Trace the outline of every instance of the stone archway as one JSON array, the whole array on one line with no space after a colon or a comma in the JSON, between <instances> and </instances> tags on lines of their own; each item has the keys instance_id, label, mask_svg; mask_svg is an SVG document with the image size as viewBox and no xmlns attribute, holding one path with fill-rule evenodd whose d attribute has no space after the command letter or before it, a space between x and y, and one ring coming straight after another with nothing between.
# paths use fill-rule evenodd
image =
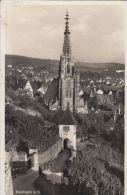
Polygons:
<instances>
[{"instance_id":1,"label":"stone archway","mask_svg":"<svg viewBox=\"0 0 127 195\"><path fill-rule=\"evenodd\" d=\"M27 162L28 168L29 170L32 166L32 163L30 158Z\"/></svg>"},{"instance_id":2,"label":"stone archway","mask_svg":"<svg viewBox=\"0 0 127 195\"><path fill-rule=\"evenodd\" d=\"M70 149L71 145L70 144L70 140L66 138L65 140L64 138L63 144L64 150Z\"/></svg>"}]
</instances>

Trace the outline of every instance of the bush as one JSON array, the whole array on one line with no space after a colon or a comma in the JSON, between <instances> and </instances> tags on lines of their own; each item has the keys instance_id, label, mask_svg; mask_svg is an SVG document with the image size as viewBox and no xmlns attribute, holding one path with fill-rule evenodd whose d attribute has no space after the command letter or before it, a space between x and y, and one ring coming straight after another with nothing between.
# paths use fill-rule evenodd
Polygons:
<instances>
[{"instance_id":1,"label":"bush","mask_svg":"<svg viewBox=\"0 0 127 195\"><path fill-rule=\"evenodd\" d=\"M123 168L123 155L120 153L114 150L108 145L100 145L100 147L90 148L85 148L85 150L81 151L77 151L76 159L70 164L68 162L68 168L66 171L67 176L68 174L69 183L76 191L81 192L82 192L82 195L85 195L87 191L89 193L87 194L100 195L112 195L110 194L119 195L123 195L124 191L123 186L120 180L117 176L110 173L106 167L106 163L108 163L112 162L112 163L121 165Z\"/></svg>"},{"instance_id":2,"label":"bush","mask_svg":"<svg viewBox=\"0 0 127 195\"><path fill-rule=\"evenodd\" d=\"M6 106L5 112L6 130L6 142L13 137L12 135L16 135L16 138L21 140L23 141L27 141L31 147L38 147L43 151L47 149L55 143L58 139L58 128L57 126L52 124L49 128L45 127L44 124L45 123L44 119L26 114L24 112L17 110L16 112L13 107L9 106ZM9 131L13 131L12 132L11 138L10 135ZM11 141L15 142L15 139Z\"/></svg>"}]
</instances>

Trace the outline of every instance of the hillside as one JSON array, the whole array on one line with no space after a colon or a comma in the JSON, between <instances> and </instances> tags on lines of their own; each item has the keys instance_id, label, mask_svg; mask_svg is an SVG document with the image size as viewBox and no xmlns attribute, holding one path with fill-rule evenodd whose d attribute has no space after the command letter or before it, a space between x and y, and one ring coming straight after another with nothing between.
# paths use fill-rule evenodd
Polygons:
<instances>
[{"instance_id":1,"label":"hillside","mask_svg":"<svg viewBox=\"0 0 127 195\"><path fill-rule=\"evenodd\" d=\"M20 67L24 65L25 67L30 66L31 66L38 71L43 68L43 70L47 69L50 72L57 73L55 72L59 70L58 69L59 61L55 60L45 59L34 58L22 56L12 55L6 55L5 58L5 65L11 65L9 64L13 65L14 68L22 68Z\"/></svg>"},{"instance_id":2,"label":"hillside","mask_svg":"<svg viewBox=\"0 0 127 195\"><path fill-rule=\"evenodd\" d=\"M21 68L22 65L27 66L31 66L35 69L39 71L39 70L43 68L43 69L47 69L48 71L56 74L57 71L58 73L59 62L58 60L44 59L34 58L22 56L14 55L6 55L5 60L5 65L13 65L14 68ZM89 71L94 72L98 72L102 71L106 69L111 70L117 70L122 69L122 71L125 67L125 65L124 64L116 63L95 63L79 62L75 62L75 66L79 68L77 69L81 72Z\"/></svg>"}]
</instances>

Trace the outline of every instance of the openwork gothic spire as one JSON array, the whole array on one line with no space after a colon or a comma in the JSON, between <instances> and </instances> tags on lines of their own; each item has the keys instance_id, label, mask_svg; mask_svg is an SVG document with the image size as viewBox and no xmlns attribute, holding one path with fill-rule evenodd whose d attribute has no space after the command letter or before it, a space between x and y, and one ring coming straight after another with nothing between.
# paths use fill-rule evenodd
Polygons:
<instances>
[{"instance_id":1,"label":"openwork gothic spire","mask_svg":"<svg viewBox=\"0 0 127 195\"><path fill-rule=\"evenodd\" d=\"M69 18L70 20L69 16L68 11L66 11L65 22L65 28L64 37L63 50L63 54L66 56L70 55L71 53L70 36L69 25Z\"/></svg>"}]
</instances>

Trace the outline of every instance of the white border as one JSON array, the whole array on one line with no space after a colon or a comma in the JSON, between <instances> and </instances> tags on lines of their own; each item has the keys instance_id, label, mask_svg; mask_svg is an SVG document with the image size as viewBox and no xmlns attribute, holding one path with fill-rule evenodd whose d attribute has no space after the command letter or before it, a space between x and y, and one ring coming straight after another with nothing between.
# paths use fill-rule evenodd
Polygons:
<instances>
[{"instance_id":1,"label":"white border","mask_svg":"<svg viewBox=\"0 0 127 195\"><path fill-rule=\"evenodd\" d=\"M2 2L3 6L7 6L22 5L127 5L127 1L126 0L116 1L118 0L114 1L110 0L105 1L101 0L103 1L90 0L86 1L78 0L80 1L74 0L76 1L70 0L64 0L66 1L58 0L57 1L51 0L44 1L42 0L5 0L5 1L3 0Z\"/></svg>"},{"instance_id":2,"label":"white border","mask_svg":"<svg viewBox=\"0 0 127 195\"><path fill-rule=\"evenodd\" d=\"M127 63L127 3L126 1L125 11L124 9L125 15L125 124L124 128L125 130L124 145L124 153L125 151L124 156L124 187L125 195L127 194L127 146L126 148L127 140L127 135L126 131L127 127L127 100L126 102L127 98L127 84L126 86L127 80L127 67L126 69Z\"/></svg>"},{"instance_id":3,"label":"white border","mask_svg":"<svg viewBox=\"0 0 127 195\"><path fill-rule=\"evenodd\" d=\"M127 1L93 1L70 1L63 1L57 0L59 1L55 1L49 0L51 1L25 0L4 0L0 2L0 50L0 194L3 195L5 194L5 176L4 172L5 152L4 154L5 146L4 148L5 142L5 133L4 128L5 130L5 125L4 120L5 122L5 116L4 111L5 111L4 107L5 93L4 94L5 88L5 66L4 68L5 62L5 58L4 60L5 54L5 25L6 25L4 20L5 18L6 8L10 6L31 5L76 5L121 5L125 7L125 65L127 64ZM126 163L127 158L127 154L126 147L125 148L125 158L124 156L125 162L125 172L126 174L127 172L127 161ZM127 127L127 118L126 116L127 110L126 100L125 103L125 131ZM125 174L125 188L124 186L125 191L125 195L127 194L127 175ZM127 82L127 72L126 65L125 68L125 83ZM127 142L127 138L126 131L125 132L125 147ZM127 93L125 93L125 99L127 99ZM127 90L127 86L125 85L125 91Z\"/></svg>"},{"instance_id":4,"label":"white border","mask_svg":"<svg viewBox=\"0 0 127 195\"><path fill-rule=\"evenodd\" d=\"M5 30L4 26L5 26L4 22L5 14L5 9L1 4L0 6L0 11L1 15L0 20L0 194L2 194L4 195L5 189L5 164L4 166L5 158L5 130L4 132L5 126L5 105L4 107L5 101L5 66L5 57L4 59L5 53Z\"/></svg>"}]
</instances>

